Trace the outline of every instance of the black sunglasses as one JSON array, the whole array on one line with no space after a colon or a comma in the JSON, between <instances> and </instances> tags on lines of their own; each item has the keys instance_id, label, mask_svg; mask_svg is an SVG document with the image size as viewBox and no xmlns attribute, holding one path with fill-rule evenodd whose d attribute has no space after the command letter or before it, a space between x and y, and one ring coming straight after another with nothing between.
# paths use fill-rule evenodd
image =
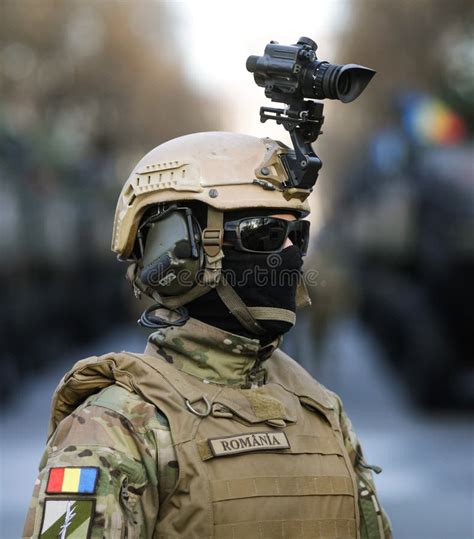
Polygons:
<instances>
[{"instance_id":1,"label":"black sunglasses","mask_svg":"<svg viewBox=\"0 0 474 539\"><path fill-rule=\"evenodd\" d=\"M230 242L236 250L257 253L263 253L278 252L284 249L284 245L288 237L300 250L303 257L306 254L309 240L309 231L310 225L309 221L299 220L290 221L276 217L263 216L259 217L249 217L224 223L224 241Z\"/></svg>"}]
</instances>

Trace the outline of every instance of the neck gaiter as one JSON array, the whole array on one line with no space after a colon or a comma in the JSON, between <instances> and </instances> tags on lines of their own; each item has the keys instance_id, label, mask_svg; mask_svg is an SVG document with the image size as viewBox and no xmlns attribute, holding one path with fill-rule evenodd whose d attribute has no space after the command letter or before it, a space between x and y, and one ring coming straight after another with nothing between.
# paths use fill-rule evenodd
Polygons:
<instances>
[{"instance_id":1,"label":"neck gaiter","mask_svg":"<svg viewBox=\"0 0 474 539\"><path fill-rule=\"evenodd\" d=\"M290 246L278 253L262 254L250 253L224 248L223 273L229 285L233 287L248 307L277 307L296 312L296 290L301 274L303 261L298 247ZM221 300L214 289L186 305L188 309L190 316L215 327L250 338L258 338L263 346L291 329L292 325L288 322L275 320L268 321L262 320L258 322L266 331L263 336L256 336L248 332L229 311L225 304Z\"/></svg>"}]
</instances>

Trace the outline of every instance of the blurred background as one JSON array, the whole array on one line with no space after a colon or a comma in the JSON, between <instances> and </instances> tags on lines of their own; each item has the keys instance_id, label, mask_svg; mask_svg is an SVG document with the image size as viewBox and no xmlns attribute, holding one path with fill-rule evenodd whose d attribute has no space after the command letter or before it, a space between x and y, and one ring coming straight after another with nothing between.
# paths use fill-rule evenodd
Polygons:
<instances>
[{"instance_id":1,"label":"blurred background","mask_svg":"<svg viewBox=\"0 0 474 539\"><path fill-rule=\"evenodd\" d=\"M337 102L325 103L325 133L315 145L324 164L312 200L313 243L305 265L319 273L311 289L313 308L300 313L297 326L285 340L285 349L328 386L341 395L363 443L368 460L385 468L376 483L398 539L474 539L474 368L472 338L474 295L474 163L473 159L474 95L474 9L468 0L373 0L253 3L251 9L238 2L130 0L0 0L0 247L5 261L0 265L1 413L1 537L19 537L45 439L50 396L63 372L84 356L122 349L142 351L148 334L134 323L143 306L137 303L123 277L126 265L117 263L109 247L115 202L121 187L136 162L146 151L170 138L197 131L226 130L290 140L279 126L259 123L259 108L267 100L244 67L247 56L261 53L271 39L289 45L305 34L318 42L318 57L336 63L360 63L378 71L363 96L347 106Z\"/></svg>"}]
</instances>

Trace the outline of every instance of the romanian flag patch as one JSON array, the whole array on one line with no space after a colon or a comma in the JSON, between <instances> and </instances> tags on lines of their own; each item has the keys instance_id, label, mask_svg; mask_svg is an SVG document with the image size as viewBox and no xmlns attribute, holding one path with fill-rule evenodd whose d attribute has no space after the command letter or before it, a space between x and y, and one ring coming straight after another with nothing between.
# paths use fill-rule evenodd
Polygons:
<instances>
[{"instance_id":1,"label":"romanian flag patch","mask_svg":"<svg viewBox=\"0 0 474 539\"><path fill-rule=\"evenodd\" d=\"M99 471L98 467L64 467L56 468L50 468L48 483L47 482L46 493L51 494L85 494L89 495L95 493Z\"/></svg>"}]
</instances>

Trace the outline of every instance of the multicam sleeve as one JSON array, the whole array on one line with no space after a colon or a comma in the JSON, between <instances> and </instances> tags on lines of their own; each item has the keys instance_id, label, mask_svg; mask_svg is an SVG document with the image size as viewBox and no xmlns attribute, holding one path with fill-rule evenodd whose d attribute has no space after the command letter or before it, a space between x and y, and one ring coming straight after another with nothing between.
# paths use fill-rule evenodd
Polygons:
<instances>
[{"instance_id":1,"label":"multicam sleeve","mask_svg":"<svg viewBox=\"0 0 474 539\"><path fill-rule=\"evenodd\" d=\"M360 442L354 430L351 422L344 410L341 399L336 395L333 394L337 401L337 405L339 410L339 419L346 449L348 453L356 475L359 498L360 526L360 531L361 539L392 539L392 528L389 518L380 504L377 495L372 471L378 473L382 472L380 467L366 464Z\"/></svg>"},{"instance_id":2,"label":"multicam sleeve","mask_svg":"<svg viewBox=\"0 0 474 539\"><path fill-rule=\"evenodd\" d=\"M142 539L152 536L157 519L160 497L158 456L160 432L165 434L164 439L171 440L166 420L158 414L156 408L118 386L112 386L89 399L72 414L62 421L49 441L41 463L25 525L23 539L73 538L78 539L111 539L127 537ZM171 482L170 477L164 477L165 484Z\"/></svg>"}]
</instances>

